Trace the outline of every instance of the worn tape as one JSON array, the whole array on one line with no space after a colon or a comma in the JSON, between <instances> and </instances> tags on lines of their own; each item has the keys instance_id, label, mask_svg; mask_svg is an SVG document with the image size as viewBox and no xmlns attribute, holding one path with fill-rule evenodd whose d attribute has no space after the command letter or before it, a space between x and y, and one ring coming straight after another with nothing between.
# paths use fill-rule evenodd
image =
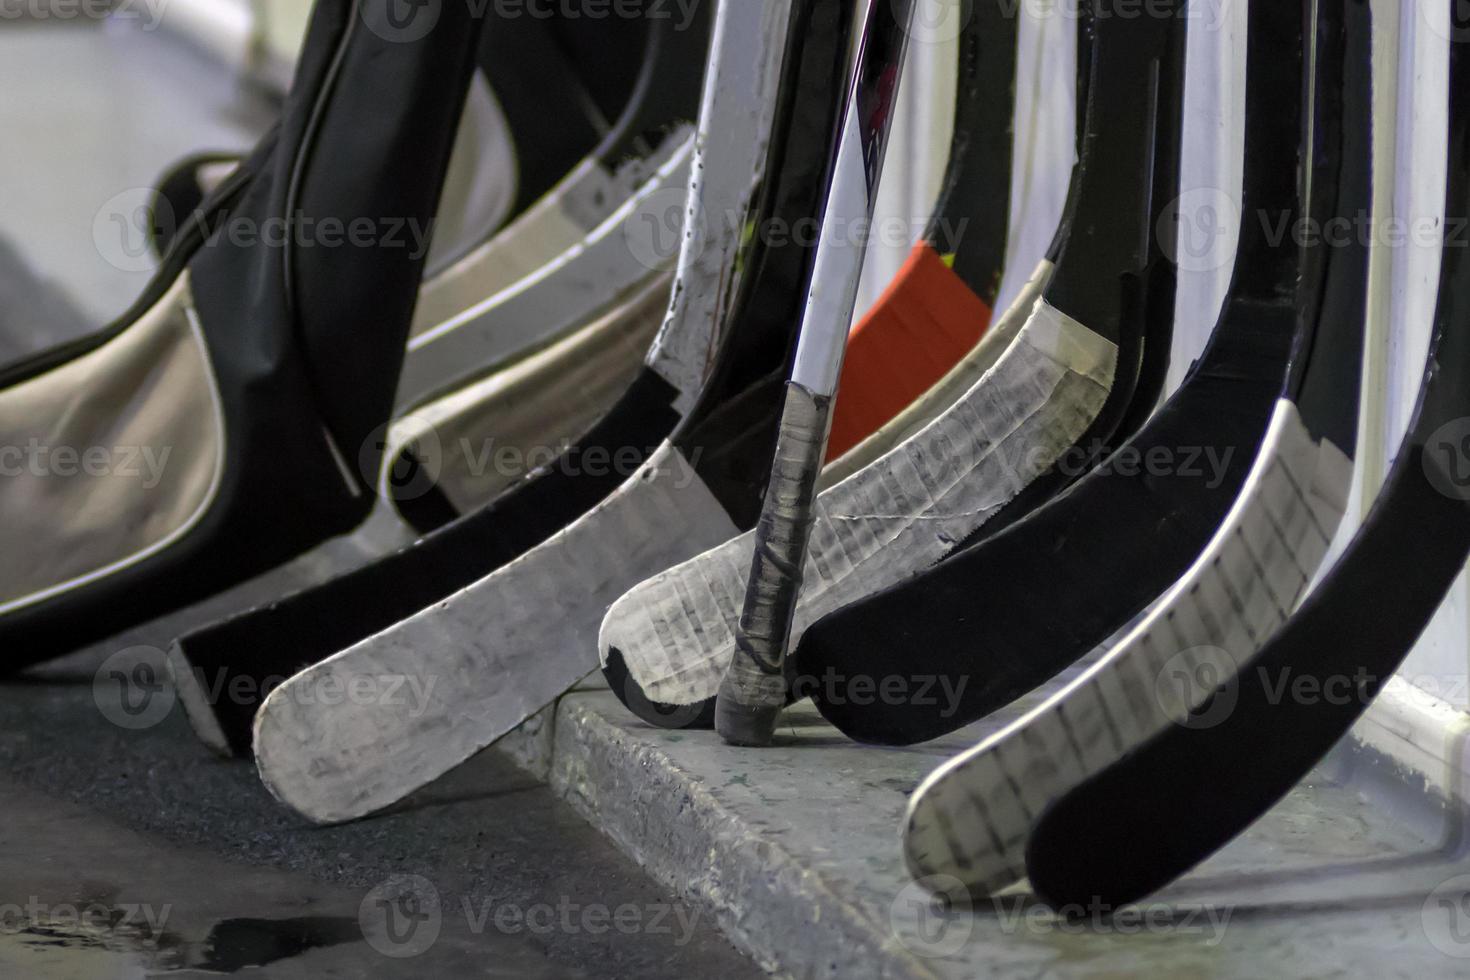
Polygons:
<instances>
[{"instance_id":1,"label":"worn tape","mask_svg":"<svg viewBox=\"0 0 1470 980\"><path fill-rule=\"evenodd\" d=\"M834 486L876 461L938 417L984 376L1009 348L1029 318L1051 276L1054 265L1044 259L1016 297L1016 301L988 329L975 347L944 376L890 421L824 468L818 483L819 491Z\"/></svg>"},{"instance_id":2,"label":"worn tape","mask_svg":"<svg viewBox=\"0 0 1470 980\"><path fill-rule=\"evenodd\" d=\"M681 453L667 442L612 496L537 548L443 601L301 673L276 690L264 704L256 722L256 758L264 781L278 798L310 819L328 823L364 816L400 800L499 739L598 667L593 641L606 606L642 578L734 534L736 526ZM404 696L389 702L372 698L342 699L327 704L313 694L324 689L357 690L389 677Z\"/></svg>"},{"instance_id":3,"label":"worn tape","mask_svg":"<svg viewBox=\"0 0 1470 980\"><path fill-rule=\"evenodd\" d=\"M1278 402L1263 448L1231 512L1199 559L1128 635L1034 709L933 773L914 795L904 848L915 875L952 874L982 895L1007 886L1024 876L1024 854L1032 826L1049 804L1172 723L1211 724L1211 717L1188 718L1267 642L1301 601L1345 512L1353 462L1331 443L1314 441L1289 399ZM1229 695L1217 699L1208 712L1230 710ZM984 813L976 808L975 799L986 801Z\"/></svg>"},{"instance_id":4,"label":"worn tape","mask_svg":"<svg viewBox=\"0 0 1470 980\"><path fill-rule=\"evenodd\" d=\"M651 226L644 218L658 216L660 196L669 191L682 198L692 156L692 143L688 142L630 199L578 244L506 290L484 299L451 319L411 339L401 374L396 401L400 408L410 407L560 339L589 321L609 305L660 270L647 253L636 245L636 236L649 233Z\"/></svg>"},{"instance_id":5,"label":"worn tape","mask_svg":"<svg viewBox=\"0 0 1470 980\"><path fill-rule=\"evenodd\" d=\"M649 157L631 159L613 171L595 159L585 160L531 207L492 238L425 283L416 308L412 336L426 333L537 272L596 229L684 147L691 133L687 127L674 128Z\"/></svg>"},{"instance_id":6,"label":"worn tape","mask_svg":"<svg viewBox=\"0 0 1470 980\"><path fill-rule=\"evenodd\" d=\"M771 712L779 712L786 699L784 672L788 635L802 582L798 577L809 545L809 533L815 514L815 486L831 416L832 399L814 394L793 381L787 387L779 434L759 523L753 531L753 561L735 641L736 651L724 680L721 699L748 711L766 712L768 724L775 722Z\"/></svg>"},{"instance_id":7,"label":"worn tape","mask_svg":"<svg viewBox=\"0 0 1470 980\"><path fill-rule=\"evenodd\" d=\"M947 412L877 462L819 496L802 592L789 642L795 644L807 626L821 616L894 583L943 557L1051 466L1080 438L1100 411L1110 389L1116 363L1116 346L1042 300L1004 354ZM614 605L603 625L599 644L604 661L611 646L620 649L631 675L652 701L684 705L713 696L729 661L753 546L748 534L638 586Z\"/></svg>"}]
</instances>

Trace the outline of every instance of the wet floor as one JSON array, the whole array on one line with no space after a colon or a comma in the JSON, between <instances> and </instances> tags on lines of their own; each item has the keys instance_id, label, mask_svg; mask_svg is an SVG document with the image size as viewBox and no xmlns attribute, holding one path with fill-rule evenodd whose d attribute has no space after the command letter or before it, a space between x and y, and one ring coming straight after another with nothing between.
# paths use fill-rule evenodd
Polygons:
<instances>
[{"instance_id":1,"label":"wet floor","mask_svg":"<svg viewBox=\"0 0 1470 980\"><path fill-rule=\"evenodd\" d=\"M665 894L567 806L498 756L488 753L386 817L337 828L309 828L269 798L248 764L215 761L199 746L177 713L145 731L130 730L110 722L94 699L89 664L82 662L29 681L0 684L0 977L94 980L160 976L227 975L247 971L259 977L399 976L624 977L755 976L759 973L722 938L707 915Z\"/></svg>"}]
</instances>

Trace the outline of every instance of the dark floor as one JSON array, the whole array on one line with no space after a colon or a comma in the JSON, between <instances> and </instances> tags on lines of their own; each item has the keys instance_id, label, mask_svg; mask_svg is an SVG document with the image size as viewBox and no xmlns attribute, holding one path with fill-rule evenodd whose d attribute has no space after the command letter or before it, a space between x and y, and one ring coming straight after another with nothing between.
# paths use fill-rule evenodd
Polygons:
<instances>
[{"instance_id":1,"label":"dark floor","mask_svg":"<svg viewBox=\"0 0 1470 980\"><path fill-rule=\"evenodd\" d=\"M693 908L674 902L568 807L495 755L484 756L393 815L345 827L312 829L272 801L248 764L216 762L193 738L177 709L156 726L137 731L111 722L93 691L95 665L84 658L28 681L0 683L0 978L115 980L164 974L199 976L242 972L261 977L738 977L758 974ZM124 309L148 277L93 241L93 216L108 197L151 180L169 161L196 148L243 145L269 119L266 105L193 52L159 35L140 35L94 26L6 28L0 38L0 130L0 364L93 328Z\"/></svg>"},{"instance_id":2,"label":"dark floor","mask_svg":"<svg viewBox=\"0 0 1470 980\"><path fill-rule=\"evenodd\" d=\"M177 710L159 725L136 732L112 723L99 706L90 672L0 685L0 976L123 978L176 970L212 972L267 966L258 976L447 976L738 977L758 974L695 909L672 901L565 804L493 753L482 757L391 815L338 828L311 828L272 801L248 764L215 761L198 745ZM102 926L76 927L74 909L101 909L110 917Z\"/></svg>"}]
</instances>

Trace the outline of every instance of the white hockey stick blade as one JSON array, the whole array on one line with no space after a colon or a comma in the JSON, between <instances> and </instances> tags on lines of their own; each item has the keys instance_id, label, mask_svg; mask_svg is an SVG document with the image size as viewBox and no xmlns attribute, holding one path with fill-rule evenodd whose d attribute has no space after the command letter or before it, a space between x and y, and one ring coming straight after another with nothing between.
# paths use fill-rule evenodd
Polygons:
<instances>
[{"instance_id":1,"label":"white hockey stick blade","mask_svg":"<svg viewBox=\"0 0 1470 980\"><path fill-rule=\"evenodd\" d=\"M1353 464L1332 442L1313 440L1291 400L1281 399L1247 485L1215 537L1190 570L1127 637L1035 709L933 772L911 798L903 847L914 876L950 875L978 895L989 895L1021 879L1030 829L1047 805L1122 756L1124 752L1172 724L1208 724L1210 719L1190 716L1283 624L1305 593L1345 512Z\"/></svg>"},{"instance_id":2,"label":"white hockey stick blade","mask_svg":"<svg viewBox=\"0 0 1470 980\"><path fill-rule=\"evenodd\" d=\"M1117 360L1115 346L1034 296L1035 308L1009 348L965 395L936 420L875 463L818 497L802 590L790 636L795 644L809 624L831 611L892 584L940 560L1056 461L1086 431L1107 397ZM692 561L658 575L623 597L610 611L600 635L600 649L604 662L612 649L620 650L632 678L652 702L689 705L715 695L735 648L735 634L754 537L747 533Z\"/></svg>"},{"instance_id":3,"label":"white hockey stick blade","mask_svg":"<svg viewBox=\"0 0 1470 980\"><path fill-rule=\"evenodd\" d=\"M667 444L613 496L540 547L448 599L288 680L268 697L256 718L255 751L261 778L278 800L315 823L338 823L366 816L399 802L500 739L597 668L595 632L608 605L638 580L732 536L738 529L677 448ZM321 697L332 690L358 693L350 698Z\"/></svg>"},{"instance_id":4,"label":"white hockey stick blade","mask_svg":"<svg viewBox=\"0 0 1470 980\"><path fill-rule=\"evenodd\" d=\"M397 406L403 410L527 354L565 335L662 270L660 257L651 245L643 247L630 236L651 233L647 217L660 220L666 191L682 196L688 183L694 141L686 127L678 150L639 191L579 244L525 279L410 340L397 395Z\"/></svg>"}]
</instances>

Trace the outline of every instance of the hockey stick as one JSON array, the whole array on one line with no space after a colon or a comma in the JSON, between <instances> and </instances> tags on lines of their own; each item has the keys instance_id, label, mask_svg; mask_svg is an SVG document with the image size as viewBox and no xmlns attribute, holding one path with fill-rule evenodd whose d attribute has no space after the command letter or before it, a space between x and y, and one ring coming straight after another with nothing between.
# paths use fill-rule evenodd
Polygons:
<instances>
[{"instance_id":1,"label":"hockey stick","mask_svg":"<svg viewBox=\"0 0 1470 980\"><path fill-rule=\"evenodd\" d=\"M1274 242L1269 230L1277 220L1325 222L1336 210L1334 173L1313 181L1317 202L1299 203L1296 182L1301 116L1280 110L1280 91L1298 88L1299 61L1264 63L1270 40L1255 45L1245 205L1247 215L1233 283L1211 343L1180 390L1147 426L1104 465L1023 522L899 586L829 616L808 630L797 660L802 677L875 677L891 675L895 650L906 650L904 676L933 678L967 695L940 706L902 698L885 705L856 705L841 689L813 695L825 716L848 735L868 742L919 742L956 729L1046 681L1130 623L1186 572L1234 505L1263 443L1280 397L1297 397L1301 366L1315 336L1323 262ZM1215 469L1167 475L1126 460L1181 459L1185 447L1209 448ZM1292 284L1304 274L1308 281L1298 301ZM1316 168L1336 164L1319 154ZM1293 25L1297 11L1277 16ZM1048 600L1035 600L1045 581Z\"/></svg>"},{"instance_id":2,"label":"hockey stick","mask_svg":"<svg viewBox=\"0 0 1470 980\"><path fill-rule=\"evenodd\" d=\"M788 238L778 245L759 235L741 250L748 224L790 226L815 214L833 108L827 95L849 30L839 0L793 4L721 4L701 118L701 165L695 167L691 195L694 213L711 215L705 237L685 239L678 272L683 284L641 373L616 406L574 446L499 501L447 525L410 549L344 572L313 589L182 638L171 659L195 727L217 751L249 752L252 722L264 693L241 699L210 698L214 678L236 678L255 692L391 627L543 544L560 529L588 512L649 462L649 456L685 418L683 432L698 439L688 451L702 455L726 436L715 428L720 412L737 410L738 397L784 366L809 251ZM583 460L594 452L619 463L592 470ZM332 615L346 603L360 611L352 620ZM799 46L803 32L812 34L809 48Z\"/></svg>"},{"instance_id":3,"label":"hockey stick","mask_svg":"<svg viewBox=\"0 0 1470 980\"><path fill-rule=\"evenodd\" d=\"M680 30L670 18L649 16L646 23L631 19L577 17L553 25L566 59L575 65L598 64L585 72L608 72L616 81L593 93L596 110L617 120L592 153L501 233L450 267L422 297L416 317L416 335L442 324L529 276L581 241L609 219L683 143L674 130L695 118L716 0L700 0L689 23ZM639 49L640 56L634 65L621 52ZM610 62L604 59L609 47L614 53Z\"/></svg>"},{"instance_id":4,"label":"hockey stick","mask_svg":"<svg viewBox=\"0 0 1470 980\"><path fill-rule=\"evenodd\" d=\"M435 397L443 395L559 339L663 270L651 265L646 249L629 247L629 231L649 228L642 215L660 218L659 206L670 195L682 196L687 187L693 153L692 131L682 127L668 138L674 147L647 182L578 244L508 288L411 337L397 395L397 411L405 414Z\"/></svg>"},{"instance_id":5,"label":"hockey stick","mask_svg":"<svg viewBox=\"0 0 1470 980\"><path fill-rule=\"evenodd\" d=\"M851 92L842 118L838 148L822 220L825 240L818 245L794 366L788 385L774 462L755 542L755 558L737 640L737 650L716 701L716 728L728 742L745 745L767 745L785 701L784 651L806 554L816 479L826 455L832 404L840 374L867 242L846 242L851 226L871 220L877 184L885 159L898 82L908 45L912 0L868 0Z\"/></svg>"},{"instance_id":6,"label":"hockey stick","mask_svg":"<svg viewBox=\"0 0 1470 980\"><path fill-rule=\"evenodd\" d=\"M1207 698L1208 690L1179 689L1176 675L1225 678L1228 664L1245 661L1286 620L1321 562L1345 508L1357 427L1366 301L1367 243L1354 236L1348 242L1329 241L1308 259L1325 264L1319 309L1308 296L1305 304L1321 318L1308 355L1296 363L1289 396L1280 399L1242 490L1214 536L1181 579L1120 642L1035 709L933 773L912 798L904 851L915 875L952 875L976 894L987 894L1020 878L1029 830L1042 810L1081 781ZM1312 80L1316 99L1306 140L1313 149L1307 197L1314 200L1319 182L1336 183L1335 219L1369 213L1371 178L1371 99L1367 65L1371 27L1368 4L1362 0L1303 0L1312 15ZM1016 693L1014 684L993 684L987 675L980 696L964 695L964 714ZM1253 6L1257 19L1271 15Z\"/></svg>"},{"instance_id":7,"label":"hockey stick","mask_svg":"<svg viewBox=\"0 0 1470 980\"><path fill-rule=\"evenodd\" d=\"M641 250L631 250L622 230L637 219L640 202L681 191L687 182L690 153L687 123L694 115L707 46L712 0L700 0L704 5L685 30L676 31L671 18L649 19L647 26L620 19L595 21L604 41L643 41L646 45L634 90L614 130L599 140L585 119L585 138L595 142L594 154L553 187L585 150L577 125L546 127L546 119L601 111L598 106L584 106L580 80L540 85L528 75L556 74L558 47L552 28L595 23L581 18L556 26L532 17L495 16L481 46L479 83L472 90L432 247L397 396L397 411L402 414L559 340L658 274ZM517 191L515 158L502 160L505 206L522 190L544 198L529 211L524 195L517 205L520 220L492 239L484 217L470 223L475 157L486 148L465 141L465 129L510 121L517 148L527 148L529 177ZM620 53L603 72L614 77L627 73ZM182 199L173 203L172 214L191 213ZM494 87L508 92L497 106Z\"/></svg>"},{"instance_id":8,"label":"hockey stick","mask_svg":"<svg viewBox=\"0 0 1470 980\"><path fill-rule=\"evenodd\" d=\"M1331 570L1281 629L1189 716L1142 742L1129 744L1121 760L1093 774L1043 812L1033 831L1026 858L1033 889L1054 904L1085 893L1112 907L1140 899L1174 881L1227 843L1282 799L1350 729L1403 663L1470 557L1470 457L1464 437L1470 412L1470 272L1463 241L1444 241L1438 303L1426 374L1413 418L1390 473L1365 522ZM1470 54L1463 39L1450 42L1450 125L1445 228L1463 228L1470 214ZM1281 700L1270 684L1284 676L1347 680L1346 696Z\"/></svg>"},{"instance_id":9,"label":"hockey stick","mask_svg":"<svg viewBox=\"0 0 1470 980\"><path fill-rule=\"evenodd\" d=\"M610 688L635 715L655 726L676 728L713 727L714 697L734 647L734 632L749 569L750 539L748 534L672 568L630 590L610 608L599 637L601 660ZM994 131L1004 115L1014 116L1015 103L997 97L1010 87L999 73L1014 62L1014 20L1004 3L973 8L963 33L954 140L944 194L937 206L931 233L951 222L971 223L966 210L990 211L975 199L987 195L1002 199L1010 192L991 152L1009 156L1009 148L986 143L979 154L974 134ZM1012 306L952 370L883 427L825 467L819 479L819 508L828 491L888 454L943 415L992 368L1015 339L1037 301L1065 231L1059 232L1040 268L1013 301ZM874 317L931 325L955 318L943 333L963 331L962 317L990 314L952 277L938 285L939 302L913 286L919 277L900 276L875 309ZM987 254L986 225L964 236L952 262L956 270L978 267L968 258L971 247ZM971 74L981 64L994 73L983 85ZM929 251L922 242L914 254ZM797 629L804 613L798 608Z\"/></svg>"},{"instance_id":10,"label":"hockey stick","mask_svg":"<svg viewBox=\"0 0 1470 980\"><path fill-rule=\"evenodd\" d=\"M940 194L921 239L887 289L849 335L835 402L826 459L840 458L912 404L976 347L988 329L1004 269L1014 128L1017 16L1002 0L983 0L978 4L923 1L950 16L963 18L957 42L957 78L950 151Z\"/></svg>"},{"instance_id":11,"label":"hockey stick","mask_svg":"<svg viewBox=\"0 0 1470 980\"><path fill-rule=\"evenodd\" d=\"M638 288L631 296L562 340L493 375L413 411L392 428L380 496L414 526L426 532L487 505L550 460L555 447L575 445L612 408L635 381L669 305L672 276L665 274Z\"/></svg>"},{"instance_id":12,"label":"hockey stick","mask_svg":"<svg viewBox=\"0 0 1470 980\"><path fill-rule=\"evenodd\" d=\"M634 200L601 214L604 203L629 197L615 194L618 186L641 185L642 199L684 190L693 149L674 121L690 119L707 57L716 0L699 0L703 5L688 27L679 30L670 18L652 18L648 30L648 52L630 101L616 127L597 149L588 177L614 173L615 179L583 188L593 202L586 217L600 216L585 240L498 294L491 295L481 274L491 259L504 259L507 248L486 244L492 255L475 254L453 267L424 292L418 330L411 340L396 402L402 412L565 336L656 273L639 250L630 249L622 231L640 208Z\"/></svg>"},{"instance_id":13,"label":"hockey stick","mask_svg":"<svg viewBox=\"0 0 1470 980\"><path fill-rule=\"evenodd\" d=\"M820 479L826 487L879 458L947 406L985 372L1015 335L1006 320L986 331L1005 262L1015 104L1016 18L1005 2L988 2L965 8L966 19L958 39L957 87L951 152L940 196L922 240L915 246L908 262L850 337L834 412L834 436L849 449L824 469ZM604 626L600 641L601 659L610 687L633 713L655 725L712 725L714 689L699 693L662 689L654 700L629 673L622 646L641 662L644 644L695 646L710 635L693 636L676 625L684 605L673 602L667 620L654 612L665 600L648 582L630 591L609 610L608 624L634 618L627 631ZM749 544L742 551L728 544L717 550L721 566L701 555L649 581L676 580L682 597L706 586L721 588L719 608L736 610L748 567ZM729 662L730 630L716 627L727 652L712 658L718 671ZM958 363L938 381L935 373L958 359ZM906 400L915 404L899 413L894 408ZM829 459L838 447L829 441Z\"/></svg>"},{"instance_id":14,"label":"hockey stick","mask_svg":"<svg viewBox=\"0 0 1470 980\"><path fill-rule=\"evenodd\" d=\"M1110 431L1132 397L1152 398L1136 385L1146 335L1165 333L1148 324L1172 316L1172 277L1151 235L1178 172L1171 168L1180 79L1176 24L1155 23L1132 28L1112 16L1094 43L1110 45L1105 74L1096 71L1090 87L1082 159L1074 178L1069 207L1053 246L1065 314L1042 300L1033 312L1023 302L999 326L1014 337L997 360L975 359L984 371L945 413L879 461L819 497L805 586L795 610L794 637L816 617L913 574L979 534L1024 488L1095 431ZM658 577L618 602L603 629L604 652L618 647L643 695L666 705L685 706L712 695L734 647L737 569L752 549L744 539ZM1116 290L1083 292L1076 283L1100 273ZM1112 133L1116 138L1100 166L1097 133ZM673 720L691 717L687 711L664 711ZM1156 148L1164 163L1152 168Z\"/></svg>"},{"instance_id":15,"label":"hockey stick","mask_svg":"<svg viewBox=\"0 0 1470 980\"><path fill-rule=\"evenodd\" d=\"M595 630L608 604L636 581L755 522L779 418L779 403L797 318L763 313L752 324L778 330L780 338L735 335L741 345L757 343L765 356L727 350L695 410L637 473L580 519L490 575L293 677L267 697L255 721L255 757L263 780L278 799L315 822L337 822L367 815L399 801L502 737L596 669ZM813 115L793 123L778 174L801 190L792 196L813 216L829 177L836 106L827 99L846 62L849 4L819 2L803 13L804 27L793 31L783 86L808 97L798 102ZM316 691L353 678L397 674L426 695L414 705L358 699L356 704L323 705ZM767 297L786 306L797 306L803 293L789 286Z\"/></svg>"}]
</instances>

